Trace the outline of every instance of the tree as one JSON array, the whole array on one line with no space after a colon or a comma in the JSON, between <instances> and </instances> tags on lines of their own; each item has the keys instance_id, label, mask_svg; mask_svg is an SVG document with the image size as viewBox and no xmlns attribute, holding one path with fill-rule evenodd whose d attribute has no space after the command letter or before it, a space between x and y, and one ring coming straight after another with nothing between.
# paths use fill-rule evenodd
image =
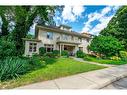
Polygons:
<instances>
[{"instance_id":1,"label":"tree","mask_svg":"<svg viewBox=\"0 0 127 95\"><path fill-rule=\"evenodd\" d=\"M90 46L89 47L90 50L95 52L96 53L102 54L107 57L110 56L116 55L120 53L118 52L123 49L123 45L115 38L111 36L103 36L99 35L101 36L97 36L94 38L93 39L91 42Z\"/></svg>"},{"instance_id":2,"label":"tree","mask_svg":"<svg viewBox=\"0 0 127 95\"><path fill-rule=\"evenodd\" d=\"M0 7L0 16L2 20L1 31L2 29L1 33L2 31L1 36L5 36L9 34L8 28L10 19L11 17L10 12L11 14L11 10L10 7Z\"/></svg>"},{"instance_id":3,"label":"tree","mask_svg":"<svg viewBox=\"0 0 127 95\"><path fill-rule=\"evenodd\" d=\"M4 16L2 17L2 21L7 22L5 21L4 20L5 14L7 14L8 10L9 12L9 17L11 17L10 21L15 23L15 24L14 28L12 32L12 37L11 37L12 39L10 40L14 41L16 47L17 55L19 55L23 54L24 48L24 46L22 38L25 38L27 35L29 30L33 23L37 23L43 25L47 24L50 25L55 25L54 20L53 22L53 17L56 7L52 6L10 6L9 8L5 8L4 6L2 7L0 7L0 16ZM8 26L9 20L7 20L8 22L7 24L5 23L2 24L2 31L7 31L8 33L9 29L8 31ZM4 12L2 12L2 9L4 9ZM11 10L11 12L10 12L9 10ZM5 27L5 28L3 27L4 25Z\"/></svg>"},{"instance_id":4,"label":"tree","mask_svg":"<svg viewBox=\"0 0 127 95\"><path fill-rule=\"evenodd\" d=\"M108 36L112 36L116 38L123 44L125 49L127 49L127 6L123 6L120 8L119 9L116 13L115 15L111 20L105 29L100 32L101 35Z\"/></svg>"}]
</instances>

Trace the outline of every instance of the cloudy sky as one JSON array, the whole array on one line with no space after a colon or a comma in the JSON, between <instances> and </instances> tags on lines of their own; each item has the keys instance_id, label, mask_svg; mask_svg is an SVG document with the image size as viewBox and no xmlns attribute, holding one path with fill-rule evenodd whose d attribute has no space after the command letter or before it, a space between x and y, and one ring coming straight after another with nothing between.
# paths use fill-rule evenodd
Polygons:
<instances>
[{"instance_id":1,"label":"cloudy sky","mask_svg":"<svg viewBox=\"0 0 127 95\"><path fill-rule=\"evenodd\" d=\"M54 18L57 24L57 25L64 24L71 26L72 26L72 29L77 32L88 32L95 35L98 35L100 31L106 27L108 23L114 15L119 8L119 6L65 6L62 12L63 13L57 13L56 11L56 16Z\"/></svg>"}]
</instances>

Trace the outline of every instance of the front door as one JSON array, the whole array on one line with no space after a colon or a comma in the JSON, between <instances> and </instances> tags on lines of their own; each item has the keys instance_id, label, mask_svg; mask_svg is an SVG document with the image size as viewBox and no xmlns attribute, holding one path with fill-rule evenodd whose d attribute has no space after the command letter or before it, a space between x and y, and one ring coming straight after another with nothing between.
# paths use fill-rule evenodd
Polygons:
<instances>
[{"instance_id":1,"label":"front door","mask_svg":"<svg viewBox=\"0 0 127 95\"><path fill-rule=\"evenodd\" d=\"M70 56L74 56L74 52L75 46L64 45L64 50L67 50L68 51Z\"/></svg>"}]
</instances>

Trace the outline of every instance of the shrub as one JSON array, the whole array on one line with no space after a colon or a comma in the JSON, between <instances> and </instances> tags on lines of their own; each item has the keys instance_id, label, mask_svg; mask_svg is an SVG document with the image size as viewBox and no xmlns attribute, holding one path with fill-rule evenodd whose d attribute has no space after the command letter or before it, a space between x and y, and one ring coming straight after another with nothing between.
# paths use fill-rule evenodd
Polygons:
<instances>
[{"instance_id":1,"label":"shrub","mask_svg":"<svg viewBox=\"0 0 127 95\"><path fill-rule=\"evenodd\" d=\"M123 61L127 61L127 52L125 51L120 51L119 53L121 58Z\"/></svg>"},{"instance_id":2,"label":"shrub","mask_svg":"<svg viewBox=\"0 0 127 95\"><path fill-rule=\"evenodd\" d=\"M0 38L0 59L4 59L6 57L15 55L15 46L13 42L8 40L5 38Z\"/></svg>"},{"instance_id":3,"label":"shrub","mask_svg":"<svg viewBox=\"0 0 127 95\"><path fill-rule=\"evenodd\" d=\"M59 57L60 55L60 51L58 50L53 50L53 52L52 52L55 57Z\"/></svg>"},{"instance_id":4,"label":"shrub","mask_svg":"<svg viewBox=\"0 0 127 95\"><path fill-rule=\"evenodd\" d=\"M79 58L83 58L85 55L86 54L82 52L84 51L79 50L76 52L76 56Z\"/></svg>"},{"instance_id":5,"label":"shrub","mask_svg":"<svg viewBox=\"0 0 127 95\"><path fill-rule=\"evenodd\" d=\"M61 56L69 57L69 54L67 50L63 50L62 52L61 50Z\"/></svg>"},{"instance_id":6,"label":"shrub","mask_svg":"<svg viewBox=\"0 0 127 95\"><path fill-rule=\"evenodd\" d=\"M121 60L121 58L117 56L113 56L109 59L113 60L117 60L115 61Z\"/></svg>"},{"instance_id":7,"label":"shrub","mask_svg":"<svg viewBox=\"0 0 127 95\"><path fill-rule=\"evenodd\" d=\"M40 68L45 66L45 61L44 63L43 57L41 57L38 55L32 55L34 56L30 57L29 62L31 67L29 67L33 70Z\"/></svg>"},{"instance_id":8,"label":"shrub","mask_svg":"<svg viewBox=\"0 0 127 95\"><path fill-rule=\"evenodd\" d=\"M30 70L29 65L29 64L28 60L25 60L18 57L12 58L14 57L7 57L5 60L1 61L0 66L0 81L11 79L19 77L19 75L21 75L29 71Z\"/></svg>"},{"instance_id":9,"label":"shrub","mask_svg":"<svg viewBox=\"0 0 127 95\"><path fill-rule=\"evenodd\" d=\"M51 58L47 57L43 57L43 61L44 60L46 64L51 64L55 63L57 59L55 58L53 58L49 57Z\"/></svg>"},{"instance_id":10,"label":"shrub","mask_svg":"<svg viewBox=\"0 0 127 95\"><path fill-rule=\"evenodd\" d=\"M91 42L90 46L89 47L90 50L96 53L98 53L102 54L107 57L113 56L119 54L119 51L123 49L123 44L122 46L121 42L117 41L119 40L111 36L105 36L99 35L101 36L98 36L94 38L93 39Z\"/></svg>"},{"instance_id":11,"label":"shrub","mask_svg":"<svg viewBox=\"0 0 127 95\"><path fill-rule=\"evenodd\" d=\"M40 47L39 50L39 55L43 56L46 52L46 49L44 47Z\"/></svg>"},{"instance_id":12,"label":"shrub","mask_svg":"<svg viewBox=\"0 0 127 95\"><path fill-rule=\"evenodd\" d=\"M54 58L54 56L52 52L48 52L44 54L44 57Z\"/></svg>"},{"instance_id":13,"label":"shrub","mask_svg":"<svg viewBox=\"0 0 127 95\"><path fill-rule=\"evenodd\" d=\"M84 60L88 61L92 61L97 58L95 56L87 55L85 57L84 55Z\"/></svg>"}]
</instances>

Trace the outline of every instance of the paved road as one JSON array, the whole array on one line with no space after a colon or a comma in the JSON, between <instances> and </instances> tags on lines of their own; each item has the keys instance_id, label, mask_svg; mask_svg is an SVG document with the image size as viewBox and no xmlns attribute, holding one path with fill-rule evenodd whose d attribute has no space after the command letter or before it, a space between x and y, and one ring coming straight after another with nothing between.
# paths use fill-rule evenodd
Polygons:
<instances>
[{"instance_id":1,"label":"paved road","mask_svg":"<svg viewBox=\"0 0 127 95\"><path fill-rule=\"evenodd\" d=\"M104 89L124 89L122 90L127 89L127 76L126 78L120 79L120 80L113 83L103 88Z\"/></svg>"}]
</instances>

